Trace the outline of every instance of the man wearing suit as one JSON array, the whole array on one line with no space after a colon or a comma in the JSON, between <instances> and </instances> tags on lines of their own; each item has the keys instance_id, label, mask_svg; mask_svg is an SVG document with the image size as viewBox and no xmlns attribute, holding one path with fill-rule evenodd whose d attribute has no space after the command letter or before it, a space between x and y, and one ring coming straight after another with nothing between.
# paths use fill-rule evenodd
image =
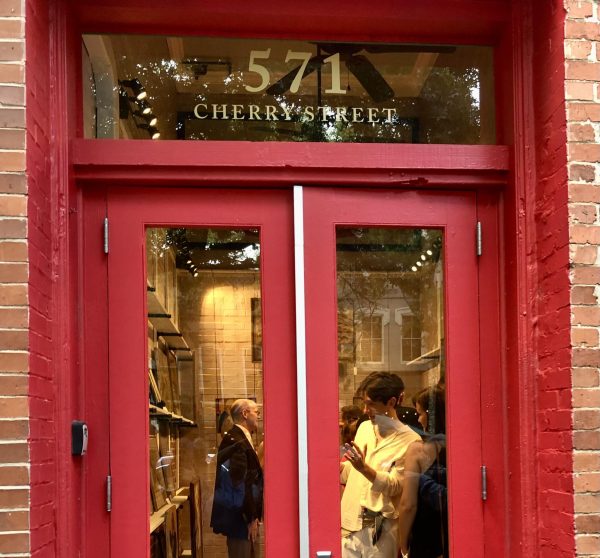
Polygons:
<instances>
[{"instance_id":1,"label":"man wearing suit","mask_svg":"<svg viewBox=\"0 0 600 558\"><path fill-rule=\"evenodd\" d=\"M256 402L246 399L239 399L234 402L230 412L234 425L224 436L220 445L217 457L217 467L211 523L214 533L226 535L229 558L249 558L254 555L254 542L258 534L258 525L262 518L263 498L263 473L260 461L253 444L251 434L257 430L259 414Z\"/></svg>"}]
</instances>

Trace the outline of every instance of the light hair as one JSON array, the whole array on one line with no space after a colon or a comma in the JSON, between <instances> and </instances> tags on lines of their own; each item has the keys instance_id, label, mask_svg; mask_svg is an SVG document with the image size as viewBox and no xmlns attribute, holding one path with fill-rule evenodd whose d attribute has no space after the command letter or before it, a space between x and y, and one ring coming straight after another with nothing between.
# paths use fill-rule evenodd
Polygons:
<instances>
[{"instance_id":1,"label":"light hair","mask_svg":"<svg viewBox=\"0 0 600 558\"><path fill-rule=\"evenodd\" d=\"M248 409L250 409L257 405L254 401L247 399L237 399L232 405L230 411L231 417L234 423L239 423L244 421L243 412Z\"/></svg>"}]
</instances>

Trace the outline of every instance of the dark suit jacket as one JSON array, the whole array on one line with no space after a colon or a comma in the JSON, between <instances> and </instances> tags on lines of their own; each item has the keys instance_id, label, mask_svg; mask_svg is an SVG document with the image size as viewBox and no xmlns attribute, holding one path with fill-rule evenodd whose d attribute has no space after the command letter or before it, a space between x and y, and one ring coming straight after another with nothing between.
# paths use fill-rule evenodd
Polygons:
<instances>
[{"instance_id":1,"label":"dark suit jacket","mask_svg":"<svg viewBox=\"0 0 600 558\"><path fill-rule=\"evenodd\" d=\"M214 532L235 538L247 539L248 535L247 525L256 519L262 520L263 504L263 472L257 454L247 439L244 433L238 426L234 425L224 436L220 445L217 457L217 469L215 483L215 491L211 519L211 526Z\"/></svg>"}]
</instances>

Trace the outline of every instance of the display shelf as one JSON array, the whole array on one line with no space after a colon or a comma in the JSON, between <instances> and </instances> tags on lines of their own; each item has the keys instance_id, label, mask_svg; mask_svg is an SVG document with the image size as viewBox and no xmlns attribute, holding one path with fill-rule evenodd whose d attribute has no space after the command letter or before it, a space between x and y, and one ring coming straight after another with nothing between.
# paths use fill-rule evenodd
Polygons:
<instances>
[{"instance_id":1,"label":"display shelf","mask_svg":"<svg viewBox=\"0 0 600 558\"><path fill-rule=\"evenodd\" d=\"M158 510L154 512L150 515L149 521L150 533L152 533L160 527L165 521L165 517L169 510L177 506L173 503L167 503Z\"/></svg>"},{"instance_id":2,"label":"display shelf","mask_svg":"<svg viewBox=\"0 0 600 558\"><path fill-rule=\"evenodd\" d=\"M150 527L150 533L152 533L164 523L166 514L173 508L178 508L188 500L189 496L189 487L181 487L176 492L175 496L171 498L171 502L169 502L150 515L149 523Z\"/></svg>"},{"instance_id":3,"label":"display shelf","mask_svg":"<svg viewBox=\"0 0 600 558\"><path fill-rule=\"evenodd\" d=\"M163 338L169 349L176 351L191 352L189 345L176 325L170 313L169 314L158 298L154 289L149 284L147 287L147 306L148 318L157 332L158 336Z\"/></svg>"},{"instance_id":4,"label":"display shelf","mask_svg":"<svg viewBox=\"0 0 600 558\"><path fill-rule=\"evenodd\" d=\"M150 403L149 406L149 411L150 415L159 418L163 418L170 421L179 423L184 426L196 426L196 423L190 419L169 411L165 408L162 408Z\"/></svg>"}]
</instances>

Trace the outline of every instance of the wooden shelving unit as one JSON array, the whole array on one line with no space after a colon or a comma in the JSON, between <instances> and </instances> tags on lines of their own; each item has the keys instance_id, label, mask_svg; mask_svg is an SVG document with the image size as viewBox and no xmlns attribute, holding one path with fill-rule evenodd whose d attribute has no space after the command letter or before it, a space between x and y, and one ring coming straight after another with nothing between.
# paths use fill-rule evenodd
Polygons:
<instances>
[{"instance_id":1,"label":"wooden shelving unit","mask_svg":"<svg viewBox=\"0 0 600 558\"><path fill-rule=\"evenodd\" d=\"M156 330L158 336L163 338L170 350L191 353L191 350L186 340L174 321L172 316L164 307L160 301L153 287L148 284L147 291L147 304L148 318Z\"/></svg>"},{"instance_id":2,"label":"wooden shelving unit","mask_svg":"<svg viewBox=\"0 0 600 558\"><path fill-rule=\"evenodd\" d=\"M150 515L149 521L150 533L152 533L164 523L166 515L170 509L180 507L188 500L189 494L189 490L187 487L183 487L178 489L175 496L170 501L155 512Z\"/></svg>"},{"instance_id":3,"label":"wooden shelving unit","mask_svg":"<svg viewBox=\"0 0 600 558\"><path fill-rule=\"evenodd\" d=\"M190 419L186 418L182 416L171 412L164 408L162 408L152 404L149 404L149 414L153 416L181 424L183 426L189 426L193 427L197 426L195 422Z\"/></svg>"}]
</instances>

